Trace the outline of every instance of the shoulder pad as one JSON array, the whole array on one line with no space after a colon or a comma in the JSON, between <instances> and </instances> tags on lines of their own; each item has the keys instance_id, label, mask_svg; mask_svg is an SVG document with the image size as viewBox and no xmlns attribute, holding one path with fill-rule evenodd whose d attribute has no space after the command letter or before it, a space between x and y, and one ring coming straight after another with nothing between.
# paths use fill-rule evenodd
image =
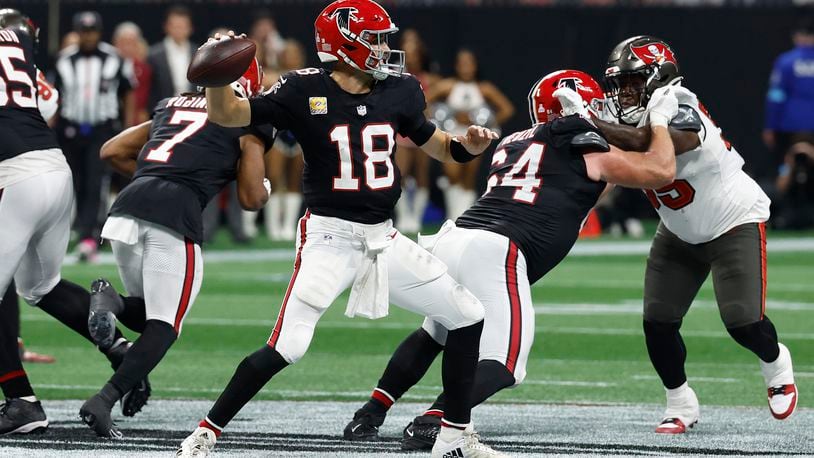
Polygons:
<instances>
[{"instance_id":1,"label":"shoulder pad","mask_svg":"<svg viewBox=\"0 0 814 458\"><path fill-rule=\"evenodd\" d=\"M596 151L607 152L611 149L606 139L600 134L594 131L587 131L574 136L571 141L571 146L575 148Z\"/></svg>"},{"instance_id":2,"label":"shoulder pad","mask_svg":"<svg viewBox=\"0 0 814 458\"><path fill-rule=\"evenodd\" d=\"M679 105L678 114L670 121L670 127L677 130L689 131L697 133L701 131L702 127L702 122L699 114L695 109L688 105Z\"/></svg>"}]
</instances>

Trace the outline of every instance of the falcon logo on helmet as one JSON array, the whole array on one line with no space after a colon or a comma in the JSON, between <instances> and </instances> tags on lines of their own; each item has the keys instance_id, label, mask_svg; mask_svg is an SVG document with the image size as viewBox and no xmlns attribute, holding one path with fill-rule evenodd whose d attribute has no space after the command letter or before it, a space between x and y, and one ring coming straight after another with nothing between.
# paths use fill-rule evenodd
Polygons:
<instances>
[{"instance_id":1,"label":"falcon logo on helmet","mask_svg":"<svg viewBox=\"0 0 814 458\"><path fill-rule=\"evenodd\" d=\"M567 87L578 93L582 98L589 110L595 113L603 109L605 101L603 92L599 84L589 75L583 72L575 70L562 70L550 73L539 80L533 85L528 97L530 115L532 124L545 123L561 116L562 106L557 98L553 96L553 92L560 87Z\"/></svg>"},{"instance_id":2,"label":"falcon logo on helmet","mask_svg":"<svg viewBox=\"0 0 814 458\"><path fill-rule=\"evenodd\" d=\"M665 41L650 36L635 36L622 41L611 51L605 73L605 93L610 102L609 106L621 123L636 125L641 119L652 94L657 88L681 83L682 78L674 52ZM620 98L622 91L624 96Z\"/></svg>"},{"instance_id":3,"label":"falcon logo on helmet","mask_svg":"<svg viewBox=\"0 0 814 458\"><path fill-rule=\"evenodd\" d=\"M372 0L337 0L326 7L315 20L315 43L318 56L322 62L332 62L341 61L354 68L369 74L378 80L383 80L390 76L398 76L404 72L405 52L389 48L388 38L399 30L393 22L385 9Z\"/></svg>"},{"instance_id":4,"label":"falcon logo on helmet","mask_svg":"<svg viewBox=\"0 0 814 458\"><path fill-rule=\"evenodd\" d=\"M354 14L358 11L356 8L348 7L336 9L330 16L331 20L335 18L339 32L349 41L353 41L356 39L356 35L349 29L350 21L358 22L358 18Z\"/></svg>"}]
</instances>

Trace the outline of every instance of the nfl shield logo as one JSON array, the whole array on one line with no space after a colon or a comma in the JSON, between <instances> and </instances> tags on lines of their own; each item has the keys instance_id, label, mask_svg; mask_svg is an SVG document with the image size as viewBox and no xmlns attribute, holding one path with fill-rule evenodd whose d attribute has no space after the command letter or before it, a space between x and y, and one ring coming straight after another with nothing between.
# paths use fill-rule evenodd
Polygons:
<instances>
[{"instance_id":1,"label":"nfl shield logo","mask_svg":"<svg viewBox=\"0 0 814 458\"><path fill-rule=\"evenodd\" d=\"M357 107L357 112L359 116L365 116L367 113L367 108L365 105L361 105Z\"/></svg>"}]
</instances>

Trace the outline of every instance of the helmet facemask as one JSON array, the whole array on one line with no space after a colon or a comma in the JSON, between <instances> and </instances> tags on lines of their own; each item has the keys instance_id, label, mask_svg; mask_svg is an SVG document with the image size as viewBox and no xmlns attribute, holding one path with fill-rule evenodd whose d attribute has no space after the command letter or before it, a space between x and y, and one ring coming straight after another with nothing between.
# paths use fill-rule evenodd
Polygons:
<instances>
[{"instance_id":1,"label":"helmet facemask","mask_svg":"<svg viewBox=\"0 0 814 458\"><path fill-rule=\"evenodd\" d=\"M377 80L383 80L390 76L399 76L404 73L405 63L405 55L404 51L398 50L394 50L389 47L389 37L393 34L398 31L398 28L393 28L383 31L363 31L357 39L357 42L368 48L370 52L365 63L365 71L373 76ZM389 61L395 57L395 62Z\"/></svg>"},{"instance_id":2,"label":"helmet facemask","mask_svg":"<svg viewBox=\"0 0 814 458\"><path fill-rule=\"evenodd\" d=\"M609 102L608 107L610 111L621 123L629 125L637 125L644 114L651 95L648 89L654 73L650 66L641 71L616 73L617 74L606 75L604 82L606 98Z\"/></svg>"}]
</instances>

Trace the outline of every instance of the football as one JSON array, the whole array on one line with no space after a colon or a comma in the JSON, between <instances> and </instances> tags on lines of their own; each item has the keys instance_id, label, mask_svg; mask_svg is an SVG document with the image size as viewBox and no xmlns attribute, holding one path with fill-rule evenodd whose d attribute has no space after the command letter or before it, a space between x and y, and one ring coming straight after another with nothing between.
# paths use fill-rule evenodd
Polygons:
<instances>
[{"instance_id":1,"label":"football","mask_svg":"<svg viewBox=\"0 0 814 458\"><path fill-rule=\"evenodd\" d=\"M253 41L246 38L235 38L231 39L223 39L203 45L196 51L188 68L187 79L195 85L205 87L220 87L228 85L239 78L247 69L255 56L256 46Z\"/></svg>"}]
</instances>

